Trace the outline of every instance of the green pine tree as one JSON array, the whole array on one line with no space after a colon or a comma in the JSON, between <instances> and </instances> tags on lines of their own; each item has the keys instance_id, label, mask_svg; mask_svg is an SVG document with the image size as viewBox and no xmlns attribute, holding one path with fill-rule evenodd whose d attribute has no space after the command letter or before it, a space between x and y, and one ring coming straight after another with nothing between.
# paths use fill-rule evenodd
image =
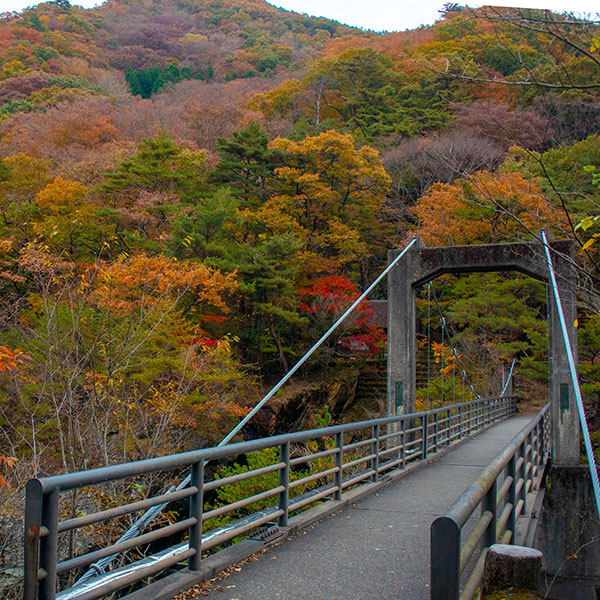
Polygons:
<instances>
[{"instance_id":1,"label":"green pine tree","mask_svg":"<svg viewBox=\"0 0 600 600\"><path fill-rule=\"evenodd\" d=\"M220 160L210 174L210 180L217 183L224 183L229 185L235 196L240 199L242 207L256 207L267 199L270 194L267 184L277 166L279 154L268 148L268 137L261 129L257 122L252 121L246 128L233 134L230 139L218 138L217 143L217 150Z\"/></svg>"}]
</instances>

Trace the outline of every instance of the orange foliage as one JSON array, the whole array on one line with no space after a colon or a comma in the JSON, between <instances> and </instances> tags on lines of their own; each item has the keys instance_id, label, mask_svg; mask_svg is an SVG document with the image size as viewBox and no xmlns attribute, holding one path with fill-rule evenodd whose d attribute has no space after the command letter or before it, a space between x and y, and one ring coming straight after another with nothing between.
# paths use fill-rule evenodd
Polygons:
<instances>
[{"instance_id":1,"label":"orange foliage","mask_svg":"<svg viewBox=\"0 0 600 600\"><path fill-rule=\"evenodd\" d=\"M60 147L74 144L83 146L87 148L91 148L99 144L106 143L118 138L120 134L110 119L102 115L94 115L82 120L81 115L71 113L70 118L64 118L55 124L51 136L51 140L56 146Z\"/></svg>"},{"instance_id":2,"label":"orange foliage","mask_svg":"<svg viewBox=\"0 0 600 600\"><path fill-rule=\"evenodd\" d=\"M374 48L374 41L372 37L350 35L335 39L327 43L323 52L322 58L335 60L342 54L349 49L370 48Z\"/></svg>"},{"instance_id":3,"label":"orange foliage","mask_svg":"<svg viewBox=\"0 0 600 600\"><path fill-rule=\"evenodd\" d=\"M539 189L535 180L527 180L519 173L505 173L495 174L481 170L467 180L460 180L454 184L434 184L418 202L412 213L420 220L419 233L427 245L453 245L510 241L521 235L534 232L539 227L560 227L564 221L562 213L551 206Z\"/></svg>"},{"instance_id":4,"label":"orange foliage","mask_svg":"<svg viewBox=\"0 0 600 600\"><path fill-rule=\"evenodd\" d=\"M224 292L236 290L235 273L225 274L198 263L180 262L162 255L150 257L144 254L139 254L124 261L108 265L102 269L98 276L97 289L92 293L96 303L117 313L124 314L136 309L142 309L148 302L151 306L158 304L172 303L187 293L193 294L197 301L209 304L225 312L229 310L222 296ZM83 275L81 285L85 288L88 284L88 275Z\"/></svg>"},{"instance_id":5,"label":"orange foliage","mask_svg":"<svg viewBox=\"0 0 600 600\"><path fill-rule=\"evenodd\" d=\"M504 103L510 106L514 105L516 101L515 89L510 86L504 85L497 83L488 83L490 84L479 86L472 86L471 93L476 100L489 100L500 103Z\"/></svg>"},{"instance_id":6,"label":"orange foliage","mask_svg":"<svg viewBox=\"0 0 600 600\"><path fill-rule=\"evenodd\" d=\"M24 363L25 360L30 360L33 358L21 350L11 350L4 346L0 346L0 372L4 372L9 371Z\"/></svg>"},{"instance_id":7,"label":"orange foliage","mask_svg":"<svg viewBox=\"0 0 600 600\"><path fill-rule=\"evenodd\" d=\"M12 468L16 462L16 459L11 457L5 457L0 454L0 467ZM10 485L5 479L0 472L0 487L10 487Z\"/></svg>"},{"instance_id":8,"label":"orange foliage","mask_svg":"<svg viewBox=\"0 0 600 600\"><path fill-rule=\"evenodd\" d=\"M461 216L468 211L468 206L463 197L459 185L435 183L427 194L422 197L412 211L419 221L420 225L418 232L428 246L460 245L483 239L490 235L490 224L480 220L468 220Z\"/></svg>"}]
</instances>

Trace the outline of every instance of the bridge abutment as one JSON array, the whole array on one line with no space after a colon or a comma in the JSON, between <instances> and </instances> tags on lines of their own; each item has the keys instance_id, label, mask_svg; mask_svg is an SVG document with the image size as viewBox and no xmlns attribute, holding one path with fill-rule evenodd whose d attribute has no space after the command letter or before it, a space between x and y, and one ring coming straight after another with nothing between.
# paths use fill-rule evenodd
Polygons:
<instances>
[{"instance_id":1,"label":"bridge abutment","mask_svg":"<svg viewBox=\"0 0 600 600\"><path fill-rule=\"evenodd\" d=\"M572 596L555 596L551 589L548 598L563 597L577 598L582 597L574 593L574 587L591 588L600 586L600 522L596 512L593 487L588 467L584 465L562 466L553 465L550 471L550 485L545 492L533 545L543 551L543 568L547 585L556 591L560 589L571 590Z\"/></svg>"}]
</instances>

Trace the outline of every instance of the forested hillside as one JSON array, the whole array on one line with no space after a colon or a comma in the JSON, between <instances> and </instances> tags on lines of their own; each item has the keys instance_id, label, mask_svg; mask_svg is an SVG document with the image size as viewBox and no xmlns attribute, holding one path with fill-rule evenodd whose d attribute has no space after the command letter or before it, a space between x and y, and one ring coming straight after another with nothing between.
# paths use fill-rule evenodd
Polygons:
<instances>
[{"instance_id":1,"label":"forested hillside","mask_svg":"<svg viewBox=\"0 0 600 600\"><path fill-rule=\"evenodd\" d=\"M385 266L388 251L418 233L428 245L472 244L533 239L539 227L576 242L580 294L579 341L580 371L592 424L600 425L600 269L600 29L592 23L544 11L446 8L435 25L401 33L377 34L277 9L260 0L111 0L89 11L58 0L0 16L0 493L17 510L23 483L30 477L94 467L215 444L296 360ZM461 362L478 394L498 393L501 372L518 357L521 392L530 402L544 402L547 361L544 286L522 275L477 275L440 279L420 296L420 407L462 397L452 374L457 368L431 298L435 292ZM385 336L366 307L325 346L295 382L297 393L334 376L347 382L382 363ZM266 418L256 424L256 434L271 434L278 426ZM353 414L371 417L373 408Z\"/></svg>"}]
</instances>

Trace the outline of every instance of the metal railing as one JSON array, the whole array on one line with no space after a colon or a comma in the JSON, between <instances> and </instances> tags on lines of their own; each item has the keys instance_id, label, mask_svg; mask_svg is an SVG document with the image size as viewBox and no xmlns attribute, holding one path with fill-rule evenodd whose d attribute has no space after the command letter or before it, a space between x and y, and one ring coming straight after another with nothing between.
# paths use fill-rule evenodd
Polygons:
<instances>
[{"instance_id":1,"label":"metal railing","mask_svg":"<svg viewBox=\"0 0 600 600\"><path fill-rule=\"evenodd\" d=\"M289 516L326 499L340 500L344 490L365 481L376 481L393 469L402 469L494 422L514 414L517 401L513 396L462 403L425 412L306 431L150 459L86 471L30 480L27 485L25 519L25 600L73 600L79 597L92 600L126 587L184 561L191 571L199 571L202 553L267 524L287 526ZM191 470L191 485L186 489L161 494L104 510L94 510L92 501L109 482L126 481L157 473L175 479L185 470ZM163 519L155 521L153 530L129 540L101 546L88 535L91 528L108 523L118 530L119 520L164 502L173 502L181 518L173 522ZM219 479L205 480L205 465L210 461L237 460L243 464L246 454L275 447L276 458L269 464ZM85 568L104 557L139 550L139 555L122 559L123 566L80 585L74 583ZM230 485L252 480L258 483L250 497L205 510L207 498ZM236 520L207 532L201 531L208 520L233 514ZM173 545L146 558L138 558L154 544L166 538ZM87 503L88 512L72 504L75 489ZM263 508L269 498L273 499L272 505Z\"/></svg>"},{"instance_id":2,"label":"metal railing","mask_svg":"<svg viewBox=\"0 0 600 600\"><path fill-rule=\"evenodd\" d=\"M550 433L549 403L540 412L537 417L522 430L451 507L447 512L431 524L431 600L472 600L482 578L487 548L496 543L515 543L517 518L526 512L527 495L541 478L549 455ZM470 531L463 544L461 535L467 523ZM471 517L480 506L480 515L474 524ZM467 580L461 592L461 576ZM470 576L466 577L471 567Z\"/></svg>"}]
</instances>

